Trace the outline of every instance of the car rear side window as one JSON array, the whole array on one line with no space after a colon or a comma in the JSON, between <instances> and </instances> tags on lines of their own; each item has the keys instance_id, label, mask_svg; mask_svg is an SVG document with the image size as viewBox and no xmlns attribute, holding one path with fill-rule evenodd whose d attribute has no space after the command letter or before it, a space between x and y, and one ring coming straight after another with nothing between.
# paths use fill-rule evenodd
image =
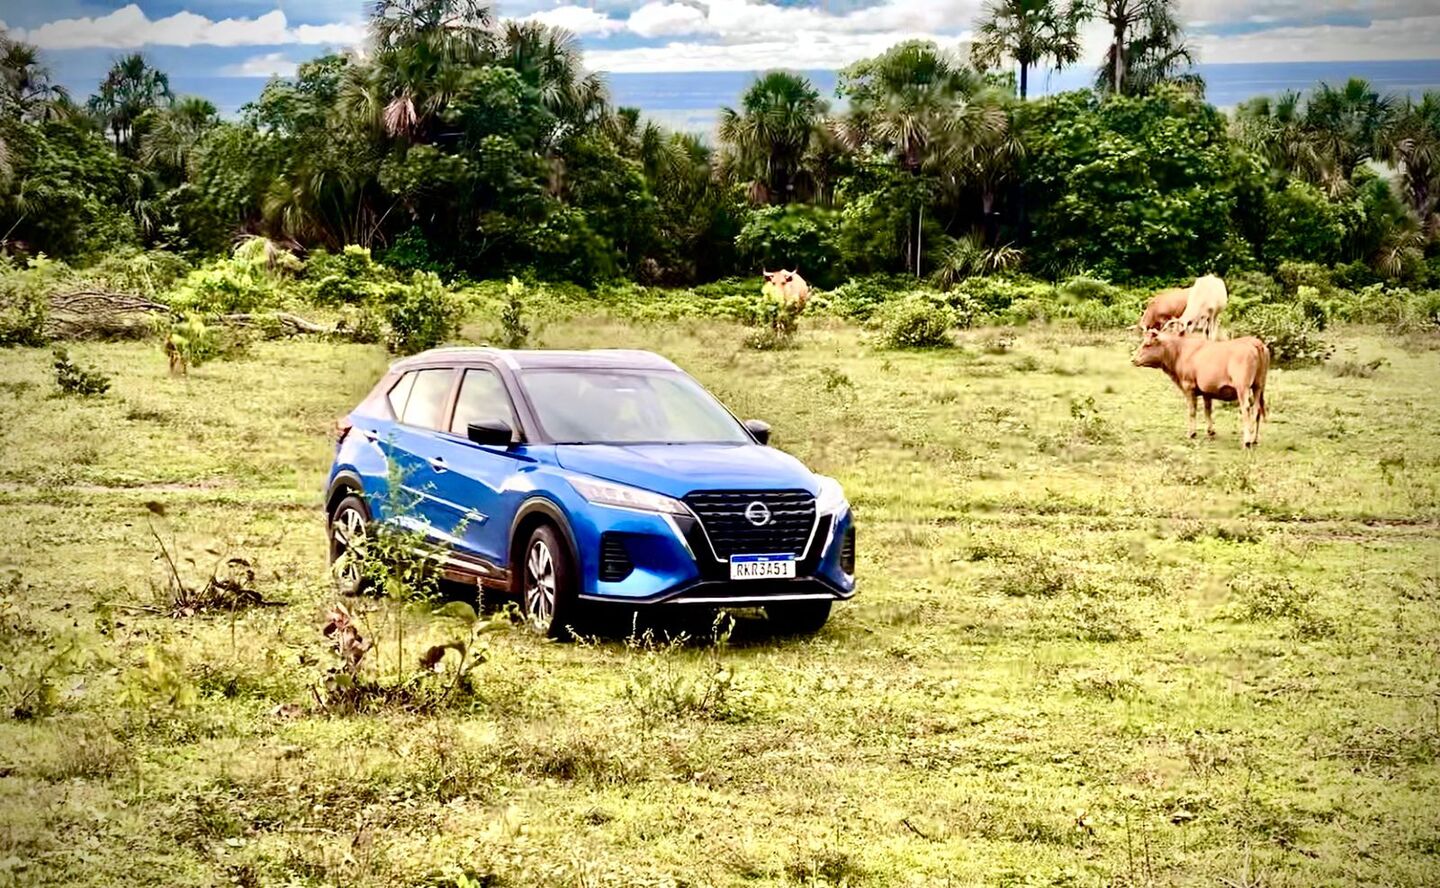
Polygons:
<instances>
[{"instance_id":1,"label":"car rear side window","mask_svg":"<svg viewBox=\"0 0 1440 888\"><path fill-rule=\"evenodd\" d=\"M472 368L465 370L450 427L451 434L466 436L468 425L488 421L501 421L515 429L515 422L509 397L502 381L496 373L487 369Z\"/></svg>"},{"instance_id":2,"label":"car rear side window","mask_svg":"<svg viewBox=\"0 0 1440 888\"><path fill-rule=\"evenodd\" d=\"M393 414L397 419L403 416L407 401L414 386L416 373L410 372L400 377L388 392L387 397Z\"/></svg>"},{"instance_id":3,"label":"car rear side window","mask_svg":"<svg viewBox=\"0 0 1440 888\"><path fill-rule=\"evenodd\" d=\"M434 429L441 429L454 374L454 370L447 368L419 370L415 374L415 380L400 420L408 425Z\"/></svg>"}]
</instances>

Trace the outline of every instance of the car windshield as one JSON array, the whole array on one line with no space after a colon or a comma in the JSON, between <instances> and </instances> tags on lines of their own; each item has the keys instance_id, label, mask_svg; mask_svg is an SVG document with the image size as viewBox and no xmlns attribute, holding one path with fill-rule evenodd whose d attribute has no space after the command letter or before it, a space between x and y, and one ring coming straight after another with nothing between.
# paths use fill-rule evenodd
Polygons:
<instances>
[{"instance_id":1,"label":"car windshield","mask_svg":"<svg viewBox=\"0 0 1440 888\"><path fill-rule=\"evenodd\" d=\"M525 370L519 377L547 439L557 443L598 444L626 444L747 443L751 440L741 425L699 384L681 372L571 368Z\"/></svg>"}]
</instances>

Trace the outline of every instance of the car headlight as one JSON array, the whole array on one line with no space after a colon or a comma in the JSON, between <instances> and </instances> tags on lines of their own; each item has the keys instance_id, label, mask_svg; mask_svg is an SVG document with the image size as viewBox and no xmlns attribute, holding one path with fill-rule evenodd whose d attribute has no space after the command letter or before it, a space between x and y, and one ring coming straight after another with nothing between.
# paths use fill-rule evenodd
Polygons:
<instances>
[{"instance_id":1,"label":"car headlight","mask_svg":"<svg viewBox=\"0 0 1440 888\"><path fill-rule=\"evenodd\" d=\"M843 488L836 479L825 476L819 476L820 488L816 498L816 505L817 513L821 515L839 515L849 508L849 504L845 496Z\"/></svg>"},{"instance_id":2,"label":"car headlight","mask_svg":"<svg viewBox=\"0 0 1440 888\"><path fill-rule=\"evenodd\" d=\"M674 515L688 515L689 511L683 503L670 497L641 489L593 478L573 476L569 478L571 484L586 500L592 504Z\"/></svg>"}]
</instances>

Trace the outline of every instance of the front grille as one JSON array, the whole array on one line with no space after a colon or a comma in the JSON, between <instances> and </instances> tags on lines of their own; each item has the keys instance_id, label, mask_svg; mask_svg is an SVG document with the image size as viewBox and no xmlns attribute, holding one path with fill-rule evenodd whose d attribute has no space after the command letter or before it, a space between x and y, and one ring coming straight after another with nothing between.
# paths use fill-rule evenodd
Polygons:
<instances>
[{"instance_id":1,"label":"front grille","mask_svg":"<svg viewBox=\"0 0 1440 888\"><path fill-rule=\"evenodd\" d=\"M855 529L852 524L846 530L842 543L839 559L841 569L847 574L853 576L855 572Z\"/></svg>"},{"instance_id":2,"label":"front grille","mask_svg":"<svg viewBox=\"0 0 1440 888\"><path fill-rule=\"evenodd\" d=\"M621 535L613 532L604 532L601 536L599 579L608 582L617 582L626 578L633 570L634 566Z\"/></svg>"},{"instance_id":3,"label":"front grille","mask_svg":"<svg viewBox=\"0 0 1440 888\"><path fill-rule=\"evenodd\" d=\"M790 554L798 557L804 550L815 526L816 508L814 496L803 490L783 490L779 491L699 491L688 494L683 499L700 520L716 557L724 561L734 554ZM771 516L765 524L757 526L746 515L747 510L756 502L763 504Z\"/></svg>"}]
</instances>

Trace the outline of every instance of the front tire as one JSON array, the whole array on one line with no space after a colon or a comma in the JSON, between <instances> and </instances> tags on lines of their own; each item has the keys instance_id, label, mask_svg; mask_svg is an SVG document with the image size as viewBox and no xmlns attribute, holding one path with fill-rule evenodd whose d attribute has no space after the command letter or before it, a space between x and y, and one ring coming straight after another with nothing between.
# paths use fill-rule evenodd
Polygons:
<instances>
[{"instance_id":1,"label":"front tire","mask_svg":"<svg viewBox=\"0 0 1440 888\"><path fill-rule=\"evenodd\" d=\"M361 562L364 556L364 542L369 519L365 504L359 496L351 494L344 497L336 506L330 517L328 529L330 537L329 556L333 579L338 593L347 596L362 594L369 585Z\"/></svg>"},{"instance_id":2,"label":"front tire","mask_svg":"<svg viewBox=\"0 0 1440 888\"><path fill-rule=\"evenodd\" d=\"M532 533L523 552L519 569L519 590L521 609L527 623L537 632L557 640L570 637L570 626L577 609L576 594L576 572L562 538L551 525L540 525Z\"/></svg>"},{"instance_id":3,"label":"front tire","mask_svg":"<svg viewBox=\"0 0 1440 888\"><path fill-rule=\"evenodd\" d=\"M765 606L766 615L774 631L781 635L811 635L819 632L828 620L833 603L829 600L819 601L801 601L777 602Z\"/></svg>"}]
</instances>

